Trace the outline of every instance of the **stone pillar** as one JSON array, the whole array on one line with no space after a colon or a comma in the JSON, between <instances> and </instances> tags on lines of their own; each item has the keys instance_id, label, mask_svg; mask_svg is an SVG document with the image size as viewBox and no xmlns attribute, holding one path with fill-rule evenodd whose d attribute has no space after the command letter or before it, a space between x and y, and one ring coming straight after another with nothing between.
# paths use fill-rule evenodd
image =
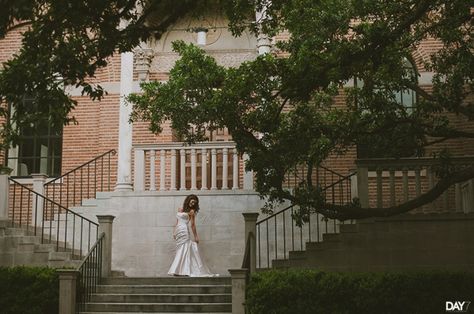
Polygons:
<instances>
[{"instance_id":1,"label":"stone pillar","mask_svg":"<svg viewBox=\"0 0 474 314\"><path fill-rule=\"evenodd\" d=\"M132 92L133 80L133 52L126 52L121 54L121 70L120 93L119 130L118 168L117 173L117 182L115 190L118 191L132 191L131 172L132 139L132 125L129 120L132 109L131 105L127 104L126 97Z\"/></svg>"},{"instance_id":2,"label":"stone pillar","mask_svg":"<svg viewBox=\"0 0 474 314\"><path fill-rule=\"evenodd\" d=\"M248 155L244 153L243 155L244 167L243 184L243 189L246 190L253 190L254 188L254 184L253 180L254 174L253 176L253 171L245 171L245 165L249 157Z\"/></svg>"},{"instance_id":3,"label":"stone pillar","mask_svg":"<svg viewBox=\"0 0 474 314\"><path fill-rule=\"evenodd\" d=\"M9 181L8 179L9 175L5 174L0 174L0 220L8 219L8 208L9 200L8 202L9 192Z\"/></svg>"},{"instance_id":4,"label":"stone pillar","mask_svg":"<svg viewBox=\"0 0 474 314\"><path fill-rule=\"evenodd\" d=\"M57 271L59 274L59 313L64 314L76 314L76 284L79 273L77 270L65 269L58 269Z\"/></svg>"},{"instance_id":5,"label":"stone pillar","mask_svg":"<svg viewBox=\"0 0 474 314\"><path fill-rule=\"evenodd\" d=\"M110 277L111 272L112 256L112 224L115 216L109 215L97 215L99 223L99 237L103 233L105 234L104 238L104 242L102 256L102 272L101 276L104 278Z\"/></svg>"},{"instance_id":6,"label":"stone pillar","mask_svg":"<svg viewBox=\"0 0 474 314\"><path fill-rule=\"evenodd\" d=\"M231 274L232 288L232 314L245 314L245 295L248 272L248 269L229 269L229 273Z\"/></svg>"},{"instance_id":7,"label":"stone pillar","mask_svg":"<svg viewBox=\"0 0 474 314\"><path fill-rule=\"evenodd\" d=\"M258 213L243 213L244 218L245 222L245 244L247 244L248 238L252 235L254 236L253 237L250 243L250 270L249 268L250 273L252 273L256 271L256 225L257 219L259 215Z\"/></svg>"},{"instance_id":8,"label":"stone pillar","mask_svg":"<svg viewBox=\"0 0 474 314\"><path fill-rule=\"evenodd\" d=\"M261 29L260 25L259 26L257 41L257 44L258 54L261 55L265 54L270 53L271 47L271 41L268 35L264 34ZM261 25L261 22L267 18L266 13L266 8L271 4L271 0L268 0L263 6L261 10L257 11L256 11L255 15L256 23Z\"/></svg>"},{"instance_id":9,"label":"stone pillar","mask_svg":"<svg viewBox=\"0 0 474 314\"><path fill-rule=\"evenodd\" d=\"M33 226L41 226L43 219L44 199L38 196L38 197L34 194L32 194L32 222ZM32 174L33 182L33 191L41 195L45 195L44 185L46 181L47 176L44 174Z\"/></svg>"},{"instance_id":10,"label":"stone pillar","mask_svg":"<svg viewBox=\"0 0 474 314\"><path fill-rule=\"evenodd\" d=\"M367 208L369 203L368 199L369 195L368 188L368 169L365 167L358 167L357 172L357 185L358 197L362 208Z\"/></svg>"}]
</instances>

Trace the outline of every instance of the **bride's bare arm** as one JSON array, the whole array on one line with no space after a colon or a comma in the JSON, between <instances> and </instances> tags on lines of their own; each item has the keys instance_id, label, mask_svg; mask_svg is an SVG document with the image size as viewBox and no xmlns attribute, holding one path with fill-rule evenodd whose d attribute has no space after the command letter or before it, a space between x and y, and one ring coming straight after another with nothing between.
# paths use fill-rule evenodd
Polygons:
<instances>
[{"instance_id":1,"label":"bride's bare arm","mask_svg":"<svg viewBox=\"0 0 474 314\"><path fill-rule=\"evenodd\" d=\"M191 222L191 227L194 237L196 243L199 243L199 239L196 228L195 221L195 214L194 210L191 210L189 213L190 218Z\"/></svg>"}]
</instances>

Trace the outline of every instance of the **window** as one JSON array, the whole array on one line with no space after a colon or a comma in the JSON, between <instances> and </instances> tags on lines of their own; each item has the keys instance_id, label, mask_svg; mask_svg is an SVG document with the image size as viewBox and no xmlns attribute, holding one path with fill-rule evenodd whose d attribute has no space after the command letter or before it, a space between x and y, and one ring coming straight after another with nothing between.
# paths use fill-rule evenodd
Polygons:
<instances>
[{"instance_id":1,"label":"window","mask_svg":"<svg viewBox=\"0 0 474 314\"><path fill-rule=\"evenodd\" d=\"M369 139L357 145L357 158L378 158L395 157L386 147L379 147L373 143L381 142L382 140L379 135ZM416 104L417 95L415 91L410 89L403 89L405 90L395 91L393 95L396 102L404 107L407 113L411 114ZM397 157L407 157L420 154L416 149L416 140L407 135L404 140L401 140L402 143L398 143L395 139L390 148L396 147L400 148ZM417 84L417 73L415 68L411 62L407 59L404 59L404 68L405 77ZM401 127L395 132L399 135L411 131ZM358 84L357 79L354 79L355 87ZM380 136L388 136L388 133ZM363 85L363 81L358 83Z\"/></svg>"},{"instance_id":2,"label":"window","mask_svg":"<svg viewBox=\"0 0 474 314\"><path fill-rule=\"evenodd\" d=\"M17 145L9 150L7 156L7 163L9 167L13 169L12 175L23 177L36 173L41 173L50 176L59 176L61 171L62 139L62 126L54 128L46 119L34 122L29 127L24 127L20 130L20 134ZM32 100L25 98L25 102L32 102Z\"/></svg>"}]
</instances>

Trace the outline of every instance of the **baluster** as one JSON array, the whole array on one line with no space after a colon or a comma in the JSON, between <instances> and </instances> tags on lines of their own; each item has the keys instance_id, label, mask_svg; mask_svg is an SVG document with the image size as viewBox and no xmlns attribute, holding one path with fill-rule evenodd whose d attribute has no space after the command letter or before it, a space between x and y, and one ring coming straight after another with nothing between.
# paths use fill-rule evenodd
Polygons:
<instances>
[{"instance_id":1,"label":"baluster","mask_svg":"<svg viewBox=\"0 0 474 314\"><path fill-rule=\"evenodd\" d=\"M176 160L177 156L176 151L177 150L173 149L171 151L171 172L170 185L170 189L171 191L175 191L176 189Z\"/></svg>"},{"instance_id":2,"label":"baluster","mask_svg":"<svg viewBox=\"0 0 474 314\"><path fill-rule=\"evenodd\" d=\"M217 188L217 160L216 156L217 152L215 148L211 149L211 168L212 166L211 175L211 190L216 190Z\"/></svg>"},{"instance_id":3,"label":"baluster","mask_svg":"<svg viewBox=\"0 0 474 314\"><path fill-rule=\"evenodd\" d=\"M456 205L455 211L458 212L462 212L463 208L462 199L462 192L461 185L460 183L456 183L455 186L455 207Z\"/></svg>"},{"instance_id":4,"label":"baluster","mask_svg":"<svg viewBox=\"0 0 474 314\"><path fill-rule=\"evenodd\" d=\"M193 147L191 150L191 190L195 190L197 189L197 185L196 181L197 176L196 171L197 173L196 164L196 151Z\"/></svg>"},{"instance_id":5,"label":"baluster","mask_svg":"<svg viewBox=\"0 0 474 314\"><path fill-rule=\"evenodd\" d=\"M160 190L163 191L166 189L165 184L166 166L166 151L163 149L161 149L160 152Z\"/></svg>"},{"instance_id":6,"label":"baluster","mask_svg":"<svg viewBox=\"0 0 474 314\"><path fill-rule=\"evenodd\" d=\"M237 149L234 148L233 151L233 184L232 188L233 190L237 190L238 188L238 178L239 180L238 173L238 166L239 168L238 158Z\"/></svg>"},{"instance_id":7,"label":"baluster","mask_svg":"<svg viewBox=\"0 0 474 314\"><path fill-rule=\"evenodd\" d=\"M185 168L186 170L185 163L185 155L186 153L184 149L181 149L180 152L180 190L186 190L186 177Z\"/></svg>"},{"instance_id":8,"label":"baluster","mask_svg":"<svg viewBox=\"0 0 474 314\"><path fill-rule=\"evenodd\" d=\"M207 190L207 150L206 148L202 148L201 151L201 190Z\"/></svg>"},{"instance_id":9,"label":"baluster","mask_svg":"<svg viewBox=\"0 0 474 314\"><path fill-rule=\"evenodd\" d=\"M382 180L382 176L383 172L381 168L378 167L376 170L376 174L377 190L377 207L380 208L383 206L383 199Z\"/></svg>"},{"instance_id":10,"label":"baluster","mask_svg":"<svg viewBox=\"0 0 474 314\"><path fill-rule=\"evenodd\" d=\"M145 153L143 149L135 149L135 158L134 163L135 161L134 178L134 190L137 191L142 191L144 190L145 182ZM89 172L88 174L88 184L89 182ZM88 187L88 191L89 193L89 189Z\"/></svg>"},{"instance_id":11,"label":"baluster","mask_svg":"<svg viewBox=\"0 0 474 314\"><path fill-rule=\"evenodd\" d=\"M390 178L390 206L394 206L395 204L395 172L394 168L390 168L389 170Z\"/></svg>"},{"instance_id":12,"label":"baluster","mask_svg":"<svg viewBox=\"0 0 474 314\"><path fill-rule=\"evenodd\" d=\"M445 212L449 211L449 189L447 190L443 193L443 207L445 208L443 208Z\"/></svg>"},{"instance_id":13,"label":"baluster","mask_svg":"<svg viewBox=\"0 0 474 314\"><path fill-rule=\"evenodd\" d=\"M228 188L228 148L223 148L222 155L223 153L223 163L222 182L222 190L227 190Z\"/></svg>"},{"instance_id":14,"label":"baluster","mask_svg":"<svg viewBox=\"0 0 474 314\"><path fill-rule=\"evenodd\" d=\"M405 202L408 201L409 197L408 178L408 168L404 167L402 171L403 177L403 188L404 200Z\"/></svg>"},{"instance_id":15,"label":"baluster","mask_svg":"<svg viewBox=\"0 0 474 314\"><path fill-rule=\"evenodd\" d=\"M435 180L433 171L432 171L431 167L428 167L426 171L427 171L428 183L428 187L430 191L433 188L434 184L434 180ZM430 205L431 209L431 211L436 211L436 205L434 200Z\"/></svg>"},{"instance_id":16,"label":"baluster","mask_svg":"<svg viewBox=\"0 0 474 314\"><path fill-rule=\"evenodd\" d=\"M156 152L153 148L151 151L150 149L150 186L149 190L151 191L155 191L156 189L156 185L155 181L156 181L155 175L156 171L156 160L155 158Z\"/></svg>"}]
</instances>

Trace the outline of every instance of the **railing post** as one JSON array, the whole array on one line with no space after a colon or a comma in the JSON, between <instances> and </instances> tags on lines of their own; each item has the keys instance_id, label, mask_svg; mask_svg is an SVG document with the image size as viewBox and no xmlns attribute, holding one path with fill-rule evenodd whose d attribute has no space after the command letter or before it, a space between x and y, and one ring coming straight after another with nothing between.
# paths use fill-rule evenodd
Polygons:
<instances>
[{"instance_id":1,"label":"railing post","mask_svg":"<svg viewBox=\"0 0 474 314\"><path fill-rule=\"evenodd\" d=\"M165 183L166 167L166 151L163 149L161 149L160 154L160 190L163 191L166 189L165 187L166 181Z\"/></svg>"},{"instance_id":2,"label":"railing post","mask_svg":"<svg viewBox=\"0 0 474 314\"><path fill-rule=\"evenodd\" d=\"M253 190L254 186L253 181L253 171L245 171L245 166L246 162L249 158L249 156L248 155L244 153L243 156L244 165L244 169L243 184L243 189L246 190Z\"/></svg>"},{"instance_id":3,"label":"railing post","mask_svg":"<svg viewBox=\"0 0 474 314\"><path fill-rule=\"evenodd\" d=\"M181 191L186 190L186 172L185 174L186 166L185 164L186 160L186 153L185 149L180 149L180 189Z\"/></svg>"},{"instance_id":4,"label":"railing post","mask_svg":"<svg viewBox=\"0 0 474 314\"><path fill-rule=\"evenodd\" d=\"M237 149L234 148L233 151L233 184L232 188L233 190L237 190L238 188L238 182L239 178L238 173L239 165L238 158Z\"/></svg>"},{"instance_id":5,"label":"railing post","mask_svg":"<svg viewBox=\"0 0 474 314\"><path fill-rule=\"evenodd\" d=\"M257 219L259 215L258 213L243 213L244 218L245 222L245 244L247 243L248 239L252 234L254 236L253 237L250 242L250 270L249 268L250 273L252 273L256 271L256 225Z\"/></svg>"},{"instance_id":6,"label":"railing post","mask_svg":"<svg viewBox=\"0 0 474 314\"><path fill-rule=\"evenodd\" d=\"M207 190L207 150L206 148L202 148L201 151L201 190Z\"/></svg>"},{"instance_id":7,"label":"railing post","mask_svg":"<svg viewBox=\"0 0 474 314\"><path fill-rule=\"evenodd\" d=\"M368 207L368 199L369 195L368 186L368 168L366 167L358 167L357 172L357 184L358 196L361 206L361 207L366 208Z\"/></svg>"},{"instance_id":8,"label":"railing post","mask_svg":"<svg viewBox=\"0 0 474 314\"><path fill-rule=\"evenodd\" d=\"M0 220L4 219L8 219L8 208L9 200L8 202L9 192L9 181L8 179L9 175L5 174L0 174Z\"/></svg>"},{"instance_id":9,"label":"railing post","mask_svg":"<svg viewBox=\"0 0 474 314\"><path fill-rule=\"evenodd\" d=\"M79 273L77 270L65 269L58 269L57 271L59 275L59 313L64 314L76 314L76 284Z\"/></svg>"},{"instance_id":10,"label":"railing post","mask_svg":"<svg viewBox=\"0 0 474 314\"><path fill-rule=\"evenodd\" d=\"M176 172L177 168L176 166L177 162L176 160L177 158L176 149L172 149L171 152L171 172L170 185L170 189L171 191L175 191L177 189L176 186Z\"/></svg>"},{"instance_id":11,"label":"railing post","mask_svg":"<svg viewBox=\"0 0 474 314\"><path fill-rule=\"evenodd\" d=\"M197 190L197 174L196 155L196 150L197 149L193 148L191 150L191 190Z\"/></svg>"},{"instance_id":12,"label":"railing post","mask_svg":"<svg viewBox=\"0 0 474 314\"><path fill-rule=\"evenodd\" d=\"M150 149L150 185L149 190L151 191L155 191L156 189L156 175L155 177L156 171L156 152L153 148L151 151Z\"/></svg>"},{"instance_id":13,"label":"railing post","mask_svg":"<svg viewBox=\"0 0 474 314\"><path fill-rule=\"evenodd\" d=\"M217 190L217 151L214 147L213 149L212 147L211 152L211 190Z\"/></svg>"},{"instance_id":14,"label":"railing post","mask_svg":"<svg viewBox=\"0 0 474 314\"><path fill-rule=\"evenodd\" d=\"M228 270L231 275L232 287L232 314L245 314L245 295L248 273L248 269L230 269Z\"/></svg>"},{"instance_id":15,"label":"railing post","mask_svg":"<svg viewBox=\"0 0 474 314\"><path fill-rule=\"evenodd\" d=\"M111 273L112 253L112 224L115 216L109 215L97 215L98 220L99 224L99 237L103 233L105 234L104 238L104 242L102 256L102 273L100 277L105 278L109 277Z\"/></svg>"},{"instance_id":16,"label":"railing post","mask_svg":"<svg viewBox=\"0 0 474 314\"><path fill-rule=\"evenodd\" d=\"M222 153L223 163L222 168L223 166L222 177L222 190L227 190L228 188L228 148L223 148Z\"/></svg>"},{"instance_id":17,"label":"railing post","mask_svg":"<svg viewBox=\"0 0 474 314\"><path fill-rule=\"evenodd\" d=\"M134 191L143 191L145 186L145 153L143 149L135 149L134 168Z\"/></svg>"},{"instance_id":18,"label":"railing post","mask_svg":"<svg viewBox=\"0 0 474 314\"><path fill-rule=\"evenodd\" d=\"M43 216L43 211L44 199L41 197L32 197L32 222L33 226L40 226L42 222ZM47 176L44 174L32 174L33 182L33 191L41 195L45 195L45 190L44 185L46 181ZM34 220L36 216L36 221Z\"/></svg>"}]
</instances>

